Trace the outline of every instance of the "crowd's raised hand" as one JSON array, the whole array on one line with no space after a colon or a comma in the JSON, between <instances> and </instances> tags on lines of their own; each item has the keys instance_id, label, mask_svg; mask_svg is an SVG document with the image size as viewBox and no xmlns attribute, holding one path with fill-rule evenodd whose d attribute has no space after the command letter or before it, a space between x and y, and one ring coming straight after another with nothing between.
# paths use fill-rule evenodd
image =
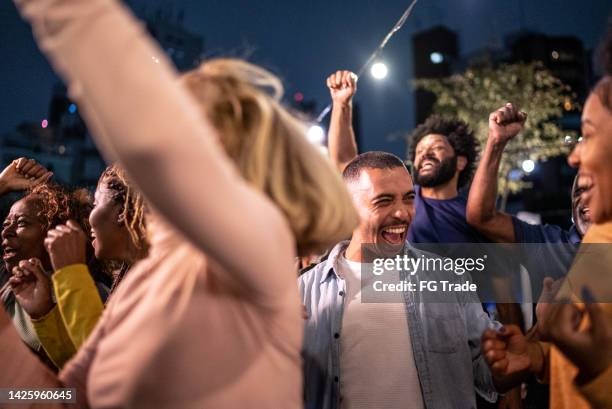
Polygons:
<instances>
[{"instance_id":1,"label":"crowd's raised hand","mask_svg":"<svg viewBox=\"0 0 612 409\"><path fill-rule=\"evenodd\" d=\"M354 96L357 90L357 77L353 72L346 70L339 70L327 77L326 83L330 93L333 103L336 104L346 105L351 103Z\"/></svg>"},{"instance_id":2,"label":"crowd's raised hand","mask_svg":"<svg viewBox=\"0 0 612 409\"><path fill-rule=\"evenodd\" d=\"M47 236L44 243L50 258L54 271L56 271L64 267L75 264L86 264L86 253L87 239L86 235L77 223L70 219L66 224L58 225L54 228L48 231Z\"/></svg>"},{"instance_id":3,"label":"crowd's raised hand","mask_svg":"<svg viewBox=\"0 0 612 409\"><path fill-rule=\"evenodd\" d=\"M489 117L489 138L494 142L505 144L513 138L523 129L527 116L525 112L519 110L516 106L511 103L507 103L505 106L491 113Z\"/></svg>"},{"instance_id":4,"label":"crowd's raised hand","mask_svg":"<svg viewBox=\"0 0 612 409\"><path fill-rule=\"evenodd\" d=\"M25 190L47 181L53 176L53 172L48 171L46 168L34 160L22 157L12 161L0 174L0 195L8 192Z\"/></svg>"}]
</instances>

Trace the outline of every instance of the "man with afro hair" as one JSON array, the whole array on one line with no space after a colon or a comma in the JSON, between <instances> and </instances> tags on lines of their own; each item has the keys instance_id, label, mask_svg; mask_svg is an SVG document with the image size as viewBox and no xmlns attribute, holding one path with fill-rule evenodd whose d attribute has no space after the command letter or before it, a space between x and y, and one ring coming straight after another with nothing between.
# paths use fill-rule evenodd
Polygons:
<instances>
[{"instance_id":1,"label":"man with afro hair","mask_svg":"<svg viewBox=\"0 0 612 409\"><path fill-rule=\"evenodd\" d=\"M465 216L466 198L458 192L468 185L474 172L478 155L478 142L467 124L461 120L433 115L415 129L410 136L409 158L413 166L413 174L417 190L417 199L415 203L416 218L410 230L408 240L412 243L457 243L464 242L471 243L487 241L477 231L467 224Z\"/></svg>"}]
</instances>

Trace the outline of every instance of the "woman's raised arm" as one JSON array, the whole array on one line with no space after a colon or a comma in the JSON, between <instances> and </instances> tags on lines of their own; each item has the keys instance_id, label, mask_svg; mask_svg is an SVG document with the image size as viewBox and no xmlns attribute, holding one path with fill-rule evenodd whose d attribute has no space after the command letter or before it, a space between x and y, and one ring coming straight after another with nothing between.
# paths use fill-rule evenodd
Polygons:
<instances>
[{"instance_id":1,"label":"woman's raised arm","mask_svg":"<svg viewBox=\"0 0 612 409\"><path fill-rule=\"evenodd\" d=\"M268 198L245 183L218 143L216 131L205 119L188 93L178 82L176 71L145 31L122 5L112 0L14 0L24 17L31 23L38 44L69 87L71 97L76 100L97 144L107 159L118 159L153 206L189 239L218 262L254 295L270 296L295 285L292 270L295 242L284 216Z\"/></svg>"}]
</instances>

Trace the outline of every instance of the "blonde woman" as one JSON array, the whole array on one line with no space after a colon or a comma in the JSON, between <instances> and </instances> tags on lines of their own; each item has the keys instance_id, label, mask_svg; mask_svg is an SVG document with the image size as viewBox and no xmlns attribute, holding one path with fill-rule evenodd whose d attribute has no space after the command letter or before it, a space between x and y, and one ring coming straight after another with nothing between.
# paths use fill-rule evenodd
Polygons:
<instances>
[{"instance_id":1,"label":"blonde woman","mask_svg":"<svg viewBox=\"0 0 612 409\"><path fill-rule=\"evenodd\" d=\"M341 179L324 157L304 139L304 126L287 113L275 99L262 90L280 92L279 80L260 68L235 60L210 61L180 81L158 48L117 2L104 0L33 0L16 2L25 18L32 23L37 40L69 87L105 156L119 159L154 209L148 222L151 238L150 256L133 267L114 294L92 335L59 375L62 383L76 388L81 406L112 408L302 408L301 348L303 324L293 261L296 254L317 252L349 235L358 219ZM14 358L6 363L4 372L14 367Z\"/></svg>"}]
</instances>

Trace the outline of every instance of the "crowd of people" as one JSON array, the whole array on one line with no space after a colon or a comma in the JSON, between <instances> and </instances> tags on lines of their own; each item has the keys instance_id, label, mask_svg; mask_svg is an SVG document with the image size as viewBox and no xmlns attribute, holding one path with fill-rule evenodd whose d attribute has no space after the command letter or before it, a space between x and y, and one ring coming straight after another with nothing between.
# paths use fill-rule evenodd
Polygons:
<instances>
[{"instance_id":1,"label":"crowd of people","mask_svg":"<svg viewBox=\"0 0 612 409\"><path fill-rule=\"evenodd\" d=\"M412 170L396 155L384 152L358 152L352 124L352 101L357 91L357 78L351 71L338 71L326 78L332 101L327 158L305 138L304 123L281 104L282 84L265 69L238 59L214 59L180 75L121 3L103 0L14 0L21 13L32 26L36 41L68 86L101 152L111 165L100 176L94 195L53 182L53 174L33 159L17 158L0 173L0 193L22 192L3 222L0 325L1 387L14 389L73 388L75 403L47 402L32 407L133 408L306 408L310 409L407 408L612 408L612 257L605 244L612 243L612 102L612 66L586 99L582 115L582 138L567 159L578 171L571 194L573 225L568 231L552 225L531 225L496 209L497 176L506 145L521 131L529 115L511 103L491 109L488 140L481 150L469 125L455 118L432 116L411 133L409 155ZM372 262L370 251L389 257L402 255L421 260L455 256L459 248L514 248L516 257L492 260L482 275L491 282L491 293L396 291L373 303L367 290L374 278L365 273ZM409 273L392 268L385 279L419 284L426 280L449 280L448 272L438 269ZM470 274L449 274L459 286L470 282ZM449 243L456 245L445 254L431 253ZM612 55L612 38L602 46Z\"/></svg>"}]
</instances>

